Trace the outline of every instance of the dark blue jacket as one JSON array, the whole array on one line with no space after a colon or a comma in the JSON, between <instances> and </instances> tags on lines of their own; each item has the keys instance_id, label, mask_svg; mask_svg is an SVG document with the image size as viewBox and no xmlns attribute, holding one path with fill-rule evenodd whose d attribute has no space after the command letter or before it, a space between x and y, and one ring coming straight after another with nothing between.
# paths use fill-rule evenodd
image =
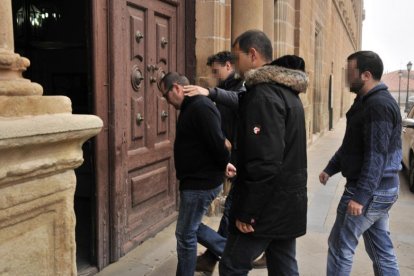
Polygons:
<instances>
[{"instance_id":1,"label":"dark blue jacket","mask_svg":"<svg viewBox=\"0 0 414 276\"><path fill-rule=\"evenodd\" d=\"M346 115L347 121L347 125L345 134L342 145L330 161L324 171L330 176L338 172L342 172L343 176L347 179L347 186L356 187L356 192L352 200L364 205L369 201L375 190L392 188L399 184L393 180L401 168L402 149L401 151L401 131L402 127L400 110L395 100L388 91L388 87L382 83L375 87L364 96L358 96L349 110Z\"/></svg>"}]
</instances>

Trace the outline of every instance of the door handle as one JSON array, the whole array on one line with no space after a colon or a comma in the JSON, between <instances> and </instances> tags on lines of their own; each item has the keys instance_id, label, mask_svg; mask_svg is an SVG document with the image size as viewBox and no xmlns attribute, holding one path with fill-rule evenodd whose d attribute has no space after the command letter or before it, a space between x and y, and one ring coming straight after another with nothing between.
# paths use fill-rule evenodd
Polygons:
<instances>
[{"instance_id":1,"label":"door handle","mask_svg":"<svg viewBox=\"0 0 414 276\"><path fill-rule=\"evenodd\" d=\"M166 48L164 47L168 44L168 40L164 37L162 37L161 40L161 47L164 48Z\"/></svg>"},{"instance_id":2,"label":"door handle","mask_svg":"<svg viewBox=\"0 0 414 276\"><path fill-rule=\"evenodd\" d=\"M135 91L138 91L141 85L141 83L144 78L141 72L138 67L139 66L135 66L132 68L131 77L131 82L132 86Z\"/></svg>"},{"instance_id":3,"label":"door handle","mask_svg":"<svg viewBox=\"0 0 414 276\"><path fill-rule=\"evenodd\" d=\"M168 116L168 112L164 110L161 112L161 117L164 121Z\"/></svg>"},{"instance_id":4,"label":"door handle","mask_svg":"<svg viewBox=\"0 0 414 276\"><path fill-rule=\"evenodd\" d=\"M144 119L144 118L141 113L138 113L136 117L136 121L138 125L142 125L141 124Z\"/></svg>"},{"instance_id":5,"label":"door handle","mask_svg":"<svg viewBox=\"0 0 414 276\"><path fill-rule=\"evenodd\" d=\"M142 38L143 40L144 36L139 30L137 32L136 30L135 37L137 43L141 43L140 42Z\"/></svg>"},{"instance_id":6,"label":"door handle","mask_svg":"<svg viewBox=\"0 0 414 276\"><path fill-rule=\"evenodd\" d=\"M148 66L147 64L147 69L150 73L151 71L153 72L159 70L159 67L157 65L149 64Z\"/></svg>"}]
</instances>

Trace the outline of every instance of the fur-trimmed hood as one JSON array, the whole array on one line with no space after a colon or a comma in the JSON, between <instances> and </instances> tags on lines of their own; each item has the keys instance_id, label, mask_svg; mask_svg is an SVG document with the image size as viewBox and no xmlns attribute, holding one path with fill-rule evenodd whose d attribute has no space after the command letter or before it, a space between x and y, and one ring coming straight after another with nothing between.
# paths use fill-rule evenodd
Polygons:
<instances>
[{"instance_id":1,"label":"fur-trimmed hood","mask_svg":"<svg viewBox=\"0 0 414 276\"><path fill-rule=\"evenodd\" d=\"M298 93L305 92L307 88L309 80L307 75L304 71L290 69L273 65L265 65L265 66L255 69L250 70L245 73L245 82L246 86L250 86L255 85L261 83L278 83L290 88Z\"/></svg>"}]
</instances>

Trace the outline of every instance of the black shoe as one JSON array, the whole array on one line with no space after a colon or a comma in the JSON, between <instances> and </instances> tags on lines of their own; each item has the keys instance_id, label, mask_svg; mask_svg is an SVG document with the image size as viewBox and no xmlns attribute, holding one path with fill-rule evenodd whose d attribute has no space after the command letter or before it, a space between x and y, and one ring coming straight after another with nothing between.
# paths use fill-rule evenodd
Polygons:
<instances>
[{"instance_id":1,"label":"black shoe","mask_svg":"<svg viewBox=\"0 0 414 276\"><path fill-rule=\"evenodd\" d=\"M206 252L199 256L197 256L196 271L203 272L207 272L212 273L218 260L214 257L215 256L207 251Z\"/></svg>"},{"instance_id":2,"label":"black shoe","mask_svg":"<svg viewBox=\"0 0 414 276\"><path fill-rule=\"evenodd\" d=\"M266 256L264 253L261 258L255 260L252 264L253 268L265 268L267 267Z\"/></svg>"}]
</instances>

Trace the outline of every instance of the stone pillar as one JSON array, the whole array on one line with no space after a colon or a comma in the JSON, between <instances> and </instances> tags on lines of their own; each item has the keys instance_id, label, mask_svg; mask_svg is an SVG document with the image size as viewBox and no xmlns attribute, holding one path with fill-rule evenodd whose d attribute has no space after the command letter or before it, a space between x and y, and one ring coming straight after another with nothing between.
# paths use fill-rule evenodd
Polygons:
<instances>
[{"instance_id":1,"label":"stone pillar","mask_svg":"<svg viewBox=\"0 0 414 276\"><path fill-rule=\"evenodd\" d=\"M1 25L0 32L0 49L8 50L9 51L13 52L14 50L14 45L13 32L12 25L8 24L13 21L12 20L11 5L11 1L6 1L2 0L1 2L0 0L0 27Z\"/></svg>"},{"instance_id":2,"label":"stone pillar","mask_svg":"<svg viewBox=\"0 0 414 276\"><path fill-rule=\"evenodd\" d=\"M264 22L263 13L263 9L264 5L262 0L232 0L232 42L241 34L246 31L250 29L256 29L263 30L263 20Z\"/></svg>"},{"instance_id":3,"label":"stone pillar","mask_svg":"<svg viewBox=\"0 0 414 276\"><path fill-rule=\"evenodd\" d=\"M264 17L263 24L263 31L269 38L272 43L273 49L274 47L274 11L275 1L273 0L264 0L263 3L263 19ZM275 56L275 54L272 55Z\"/></svg>"},{"instance_id":4,"label":"stone pillar","mask_svg":"<svg viewBox=\"0 0 414 276\"><path fill-rule=\"evenodd\" d=\"M232 42L242 33L250 29L256 29L261 30L266 33L270 40L273 41L274 33L274 0L233 0L232 3Z\"/></svg>"},{"instance_id":5,"label":"stone pillar","mask_svg":"<svg viewBox=\"0 0 414 276\"><path fill-rule=\"evenodd\" d=\"M89 115L72 115L70 99L62 96L42 96L43 87L22 77L22 73L30 64L29 60L14 53L11 0L0 0L0 195L0 275L77 275L76 264L75 219L73 204L76 179L73 169L80 166L83 160L81 147L84 141L98 133L102 126L102 122L98 117Z\"/></svg>"},{"instance_id":6,"label":"stone pillar","mask_svg":"<svg viewBox=\"0 0 414 276\"><path fill-rule=\"evenodd\" d=\"M208 87L213 87L217 85L216 80L211 76L210 69L206 64L208 57L220 51L229 50L231 49L230 35L230 4L225 1L214 1L196 0L196 52L197 66L196 70L197 74L197 84Z\"/></svg>"},{"instance_id":7,"label":"stone pillar","mask_svg":"<svg viewBox=\"0 0 414 276\"><path fill-rule=\"evenodd\" d=\"M299 28L299 21L299 17L296 17L295 4L295 0L280 0L275 3L274 12L275 19L274 24L274 55L278 57L283 55L295 53L295 27Z\"/></svg>"}]
</instances>

